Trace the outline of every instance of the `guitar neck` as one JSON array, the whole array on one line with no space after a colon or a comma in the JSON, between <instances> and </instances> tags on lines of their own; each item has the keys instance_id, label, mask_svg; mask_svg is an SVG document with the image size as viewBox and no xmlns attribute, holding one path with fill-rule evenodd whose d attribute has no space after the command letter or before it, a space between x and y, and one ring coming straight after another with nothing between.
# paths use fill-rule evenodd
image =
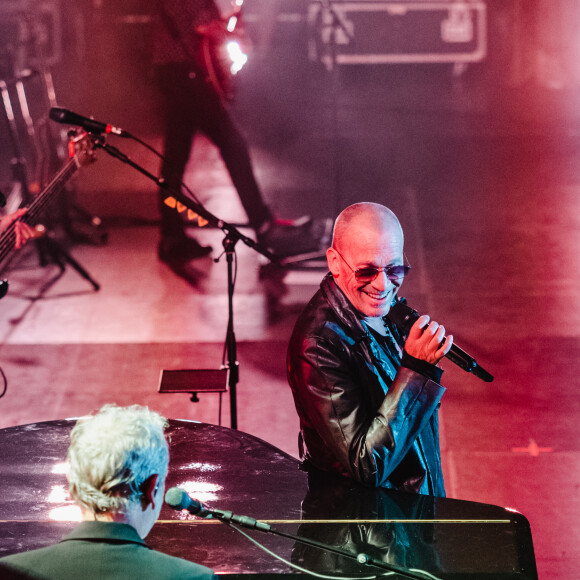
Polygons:
<instances>
[{"instance_id":1,"label":"guitar neck","mask_svg":"<svg viewBox=\"0 0 580 580\"><path fill-rule=\"evenodd\" d=\"M40 194L37 195L29 206L27 213L19 219L29 224L34 223L45 209L62 189L66 183L78 169L80 165L76 156L66 163ZM14 221L0 236L0 263L4 262L14 249L15 239L15 230L16 224Z\"/></svg>"}]
</instances>

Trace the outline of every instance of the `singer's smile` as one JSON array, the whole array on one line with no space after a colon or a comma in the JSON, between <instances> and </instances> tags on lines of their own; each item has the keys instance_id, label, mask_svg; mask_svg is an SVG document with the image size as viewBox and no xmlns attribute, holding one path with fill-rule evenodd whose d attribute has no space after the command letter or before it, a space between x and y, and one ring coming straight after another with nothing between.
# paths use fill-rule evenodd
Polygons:
<instances>
[{"instance_id":1,"label":"singer's smile","mask_svg":"<svg viewBox=\"0 0 580 580\"><path fill-rule=\"evenodd\" d=\"M397 221L392 227L376 229L376 224L371 221L366 223L362 220L357 226L352 226L337 240L335 235L334 246L327 251L329 267L337 284L355 308L366 317L381 317L387 314L404 277L390 279L384 268L403 264L403 235ZM366 282L356 280L355 271L365 268L373 268L380 269L375 279Z\"/></svg>"}]
</instances>

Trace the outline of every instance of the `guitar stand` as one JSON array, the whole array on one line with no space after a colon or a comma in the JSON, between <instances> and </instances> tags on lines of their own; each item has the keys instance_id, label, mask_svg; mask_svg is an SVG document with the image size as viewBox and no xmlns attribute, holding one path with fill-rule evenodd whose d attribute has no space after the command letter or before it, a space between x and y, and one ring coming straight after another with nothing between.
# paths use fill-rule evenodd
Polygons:
<instances>
[{"instance_id":1,"label":"guitar stand","mask_svg":"<svg viewBox=\"0 0 580 580\"><path fill-rule=\"evenodd\" d=\"M67 208L64 224L64 229L70 239L76 242L89 244L99 246L107 245L109 237L108 231L105 227L101 218L91 213L76 203L71 203Z\"/></svg>"},{"instance_id":2,"label":"guitar stand","mask_svg":"<svg viewBox=\"0 0 580 580\"><path fill-rule=\"evenodd\" d=\"M45 266L49 263L49 259L60 268L61 275L65 272L66 264L70 265L80 276L89 282L95 291L100 291L100 284L94 280L88 272L77 260L73 258L69 251L64 247L62 243L57 240L52 232L47 231L43 236L35 241L39 255L41 265Z\"/></svg>"}]
</instances>

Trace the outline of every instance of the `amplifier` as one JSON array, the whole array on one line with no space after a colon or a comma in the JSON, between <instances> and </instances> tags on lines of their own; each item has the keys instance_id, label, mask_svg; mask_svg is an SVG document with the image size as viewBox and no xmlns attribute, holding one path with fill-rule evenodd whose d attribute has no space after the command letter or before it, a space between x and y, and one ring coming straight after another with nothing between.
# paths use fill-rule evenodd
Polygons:
<instances>
[{"instance_id":1,"label":"amplifier","mask_svg":"<svg viewBox=\"0 0 580 580\"><path fill-rule=\"evenodd\" d=\"M62 27L60 10L58 0L42 0L38 1L20 0L3 0L0 4L0 60L12 60L12 74L24 68L37 65L41 59L51 67L62 60Z\"/></svg>"},{"instance_id":2,"label":"amplifier","mask_svg":"<svg viewBox=\"0 0 580 580\"><path fill-rule=\"evenodd\" d=\"M482 61L487 53L487 22L485 1L478 0L419 1L415 0L399 1L372 0L339 2L318 0L310 3L308 8L309 58L330 65L410 63L466 63Z\"/></svg>"}]
</instances>

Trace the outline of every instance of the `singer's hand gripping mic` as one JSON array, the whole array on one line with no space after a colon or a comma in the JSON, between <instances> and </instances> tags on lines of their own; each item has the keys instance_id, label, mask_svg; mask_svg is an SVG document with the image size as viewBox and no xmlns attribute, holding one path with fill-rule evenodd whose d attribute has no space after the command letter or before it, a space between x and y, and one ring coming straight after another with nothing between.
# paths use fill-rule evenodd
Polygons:
<instances>
[{"instance_id":1,"label":"singer's hand gripping mic","mask_svg":"<svg viewBox=\"0 0 580 580\"><path fill-rule=\"evenodd\" d=\"M397 298L391 307L386 317L407 336L412 326L420 316L417 311L408 306L405 298ZM445 357L464 370L471 373L486 382L491 382L494 378L492 375L477 364L476 360L460 348L454 342Z\"/></svg>"}]
</instances>

